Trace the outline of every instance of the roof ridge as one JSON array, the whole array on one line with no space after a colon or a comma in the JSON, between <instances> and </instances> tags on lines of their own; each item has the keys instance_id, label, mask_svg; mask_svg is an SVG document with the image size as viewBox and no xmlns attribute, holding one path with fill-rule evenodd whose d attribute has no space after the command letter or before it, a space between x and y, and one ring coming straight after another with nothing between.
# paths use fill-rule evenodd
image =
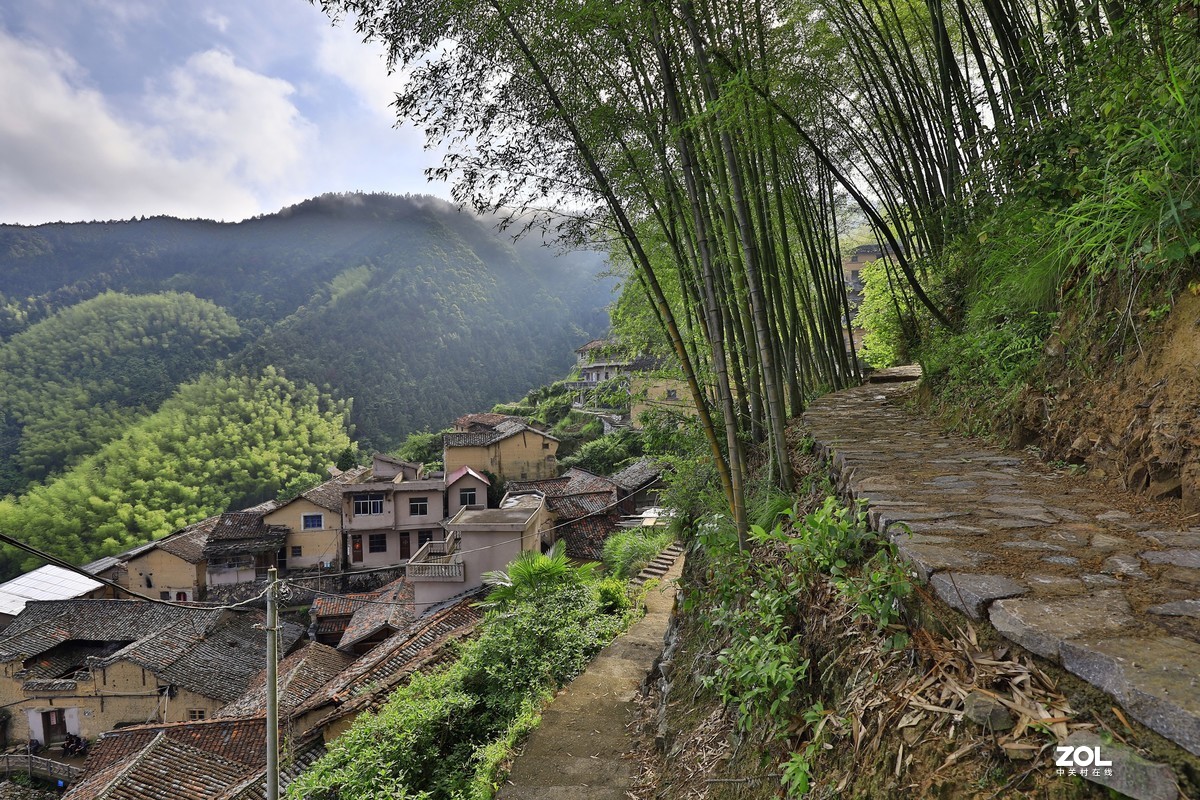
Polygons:
<instances>
[{"instance_id":1,"label":"roof ridge","mask_svg":"<svg viewBox=\"0 0 1200 800\"><path fill-rule=\"evenodd\" d=\"M117 788L116 784L122 778L137 768L160 743L166 739L166 734L160 731L151 742L144 747L134 758L115 772L103 790L95 796L95 800L102 800L106 797L111 796L111 792Z\"/></svg>"}]
</instances>

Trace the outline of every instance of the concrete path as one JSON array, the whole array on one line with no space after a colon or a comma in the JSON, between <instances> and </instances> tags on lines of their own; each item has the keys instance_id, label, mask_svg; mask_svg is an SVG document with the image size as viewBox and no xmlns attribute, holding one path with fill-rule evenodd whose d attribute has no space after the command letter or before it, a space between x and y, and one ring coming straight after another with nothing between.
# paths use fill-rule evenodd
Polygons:
<instances>
[{"instance_id":1,"label":"concrete path","mask_svg":"<svg viewBox=\"0 0 1200 800\"><path fill-rule=\"evenodd\" d=\"M682 570L684 558L679 556L663 576L659 587L650 591L646 598L647 614L603 650L581 675L560 692L543 715L540 727L534 731L513 766L507 783L497 795L498 800L622 800L633 783L635 763L622 757L632 744L625 727L634 717L641 684L661 650L676 597L676 582Z\"/></svg>"},{"instance_id":2,"label":"concrete path","mask_svg":"<svg viewBox=\"0 0 1200 800\"><path fill-rule=\"evenodd\" d=\"M1054 662L1113 696L1129 715L1196 755L1200 753L1200 531L1193 521L1138 514L1140 499L1115 493L1101 484L1050 471L1021 454L992 449L962 437L944 434L934 423L906 412L901 406L914 383L875 383L821 397L804 415L804 421L836 473L842 493L868 502L871 527L887 535L912 565L913 573L945 602L975 620L986 619L1006 638Z\"/></svg>"}]
</instances>

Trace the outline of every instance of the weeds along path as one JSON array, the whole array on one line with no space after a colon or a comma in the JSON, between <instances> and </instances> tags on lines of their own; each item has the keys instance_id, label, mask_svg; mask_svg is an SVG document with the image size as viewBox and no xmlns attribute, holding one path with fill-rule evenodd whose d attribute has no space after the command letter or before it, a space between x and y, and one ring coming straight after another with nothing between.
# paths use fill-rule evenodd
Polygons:
<instances>
[{"instance_id":1,"label":"weeds along path","mask_svg":"<svg viewBox=\"0 0 1200 800\"><path fill-rule=\"evenodd\" d=\"M636 714L641 684L663 648L663 642L674 607L676 587L685 560L676 547L668 551L676 556L657 584L646 593L646 615L604 649L579 676L564 688L543 713L542 721L515 760L507 782L497 795L497 800L552 800L559 797L575 800L622 800L632 785L636 765L624 756L633 744L625 729Z\"/></svg>"},{"instance_id":2,"label":"weeds along path","mask_svg":"<svg viewBox=\"0 0 1200 800\"><path fill-rule=\"evenodd\" d=\"M948 605L976 621L988 621L1002 637L1057 664L1114 698L1125 713L1195 756L1200 753L1200 528L1170 504L1156 504L1061 470L1054 470L1022 453L1003 452L942 431L932 422L909 413L902 407L916 385L911 381L872 384L823 396L804 414L804 422L834 474L841 494L866 502L871 526L894 542L917 580Z\"/></svg>"}]
</instances>

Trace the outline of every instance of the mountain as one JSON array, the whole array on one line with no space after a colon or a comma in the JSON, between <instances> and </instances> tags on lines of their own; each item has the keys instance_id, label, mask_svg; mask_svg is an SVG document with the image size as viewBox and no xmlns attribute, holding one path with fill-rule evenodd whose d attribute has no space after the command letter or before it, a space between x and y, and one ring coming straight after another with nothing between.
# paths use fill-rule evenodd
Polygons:
<instances>
[{"instance_id":1,"label":"mountain","mask_svg":"<svg viewBox=\"0 0 1200 800\"><path fill-rule=\"evenodd\" d=\"M596 277L605 265L599 253L580 252L561 255L535 241L509 242L490 223L429 197L345 194L321 196L275 213L234 224L170 218L31 226L0 226L0 350L12 348L24 336L49 339L36 333L38 324L101 294L187 296L206 301L231 318L237 330L190 364L226 358L230 366L252 369L274 366L292 380L311 383L352 404L354 435L364 447L390 448L412 431L443 426L459 413L486 408L561 375L570 366L572 344L605 328L612 283ZM12 356L1 368L29 372L33 367ZM6 441L12 440L14 409L6 403ZM72 353L77 345L62 341L63 352Z\"/></svg>"}]
</instances>

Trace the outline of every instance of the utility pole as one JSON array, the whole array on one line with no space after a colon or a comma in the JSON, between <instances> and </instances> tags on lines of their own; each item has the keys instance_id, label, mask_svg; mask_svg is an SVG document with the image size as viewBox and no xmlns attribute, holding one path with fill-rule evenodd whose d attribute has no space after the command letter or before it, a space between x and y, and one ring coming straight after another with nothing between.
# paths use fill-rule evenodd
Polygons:
<instances>
[{"instance_id":1,"label":"utility pole","mask_svg":"<svg viewBox=\"0 0 1200 800\"><path fill-rule=\"evenodd\" d=\"M277 663L278 631L277 586L277 567L269 567L268 572L268 584L266 600L267 659L266 688L266 800L279 800L278 732L278 711L277 698L278 684Z\"/></svg>"}]
</instances>

